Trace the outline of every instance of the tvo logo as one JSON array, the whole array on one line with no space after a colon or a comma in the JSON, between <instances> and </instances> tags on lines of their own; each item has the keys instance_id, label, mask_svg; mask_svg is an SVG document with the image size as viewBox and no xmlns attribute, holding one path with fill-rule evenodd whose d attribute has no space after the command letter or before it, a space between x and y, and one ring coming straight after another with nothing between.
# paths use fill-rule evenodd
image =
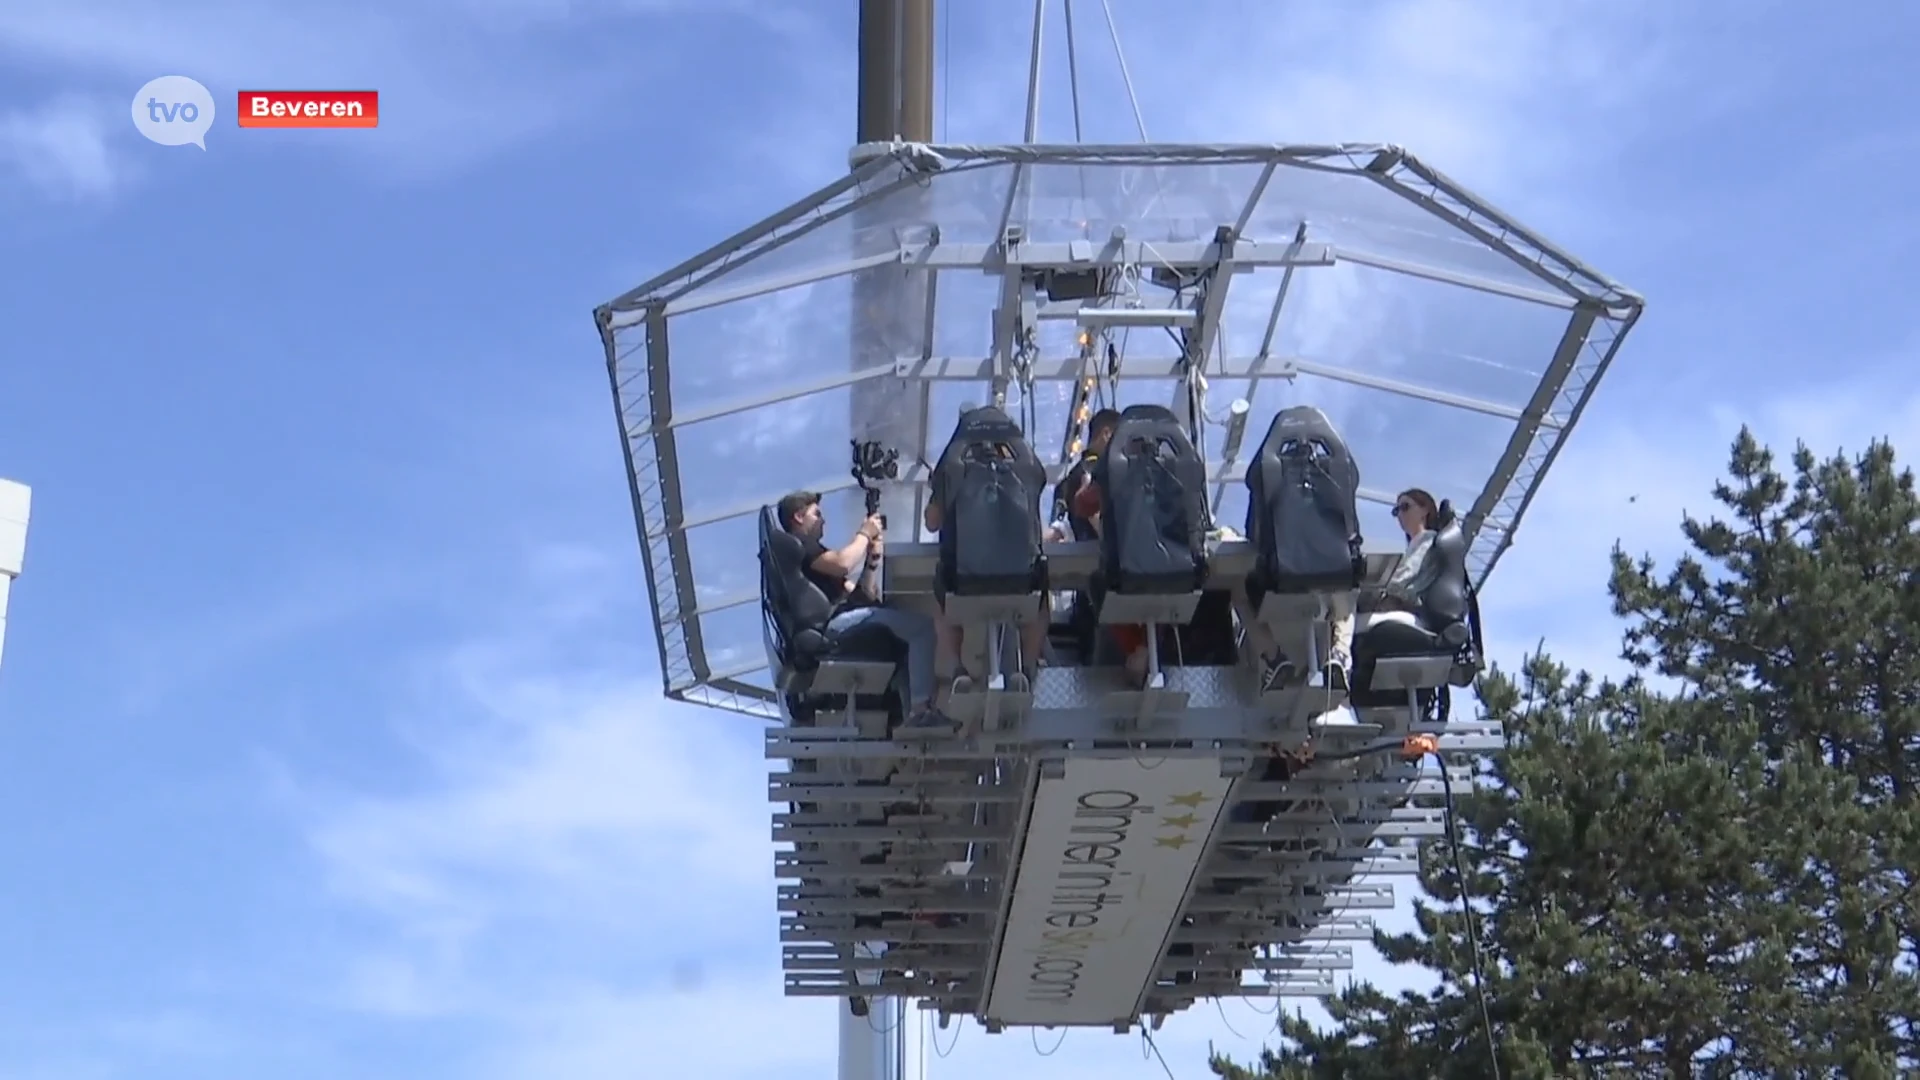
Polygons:
<instances>
[{"instance_id":1,"label":"tvo logo","mask_svg":"<svg viewBox=\"0 0 1920 1080\"><path fill-rule=\"evenodd\" d=\"M205 151L205 135L214 122L216 115L215 103L208 89L191 77L172 75L154 79L140 88L132 103L132 119L135 127L144 137L157 144L165 146L195 145Z\"/></svg>"}]
</instances>

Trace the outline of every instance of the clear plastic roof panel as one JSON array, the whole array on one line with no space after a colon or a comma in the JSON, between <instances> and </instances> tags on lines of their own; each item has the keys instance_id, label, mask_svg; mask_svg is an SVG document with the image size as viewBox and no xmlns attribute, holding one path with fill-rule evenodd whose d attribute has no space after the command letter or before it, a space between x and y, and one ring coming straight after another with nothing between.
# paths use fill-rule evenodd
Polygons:
<instances>
[{"instance_id":1,"label":"clear plastic roof panel","mask_svg":"<svg viewBox=\"0 0 1920 1080\"><path fill-rule=\"evenodd\" d=\"M760 715L773 715L757 590L756 513L790 489L825 491L831 530L850 530L861 510L849 470L849 437L878 438L900 451L904 494L939 454L962 407L992 400L995 375L1044 459L1066 457L1076 405L1183 404L1197 387L1201 441L1217 481L1219 520L1237 526L1245 513L1241 474L1276 411L1298 403L1321 407L1341 429L1362 465L1364 530L1375 544L1398 540L1387 510L1397 491L1418 486L1454 503L1472 534L1475 577L1490 574L1561 441L1643 306L1640 298L1510 221L1404 151L1388 146L899 146L864 163L848 177L596 311L620 409L669 694ZM1039 274L1096 271L1097 295L1057 300ZM1250 404L1237 449L1231 420L1236 400Z\"/></svg>"}]
</instances>

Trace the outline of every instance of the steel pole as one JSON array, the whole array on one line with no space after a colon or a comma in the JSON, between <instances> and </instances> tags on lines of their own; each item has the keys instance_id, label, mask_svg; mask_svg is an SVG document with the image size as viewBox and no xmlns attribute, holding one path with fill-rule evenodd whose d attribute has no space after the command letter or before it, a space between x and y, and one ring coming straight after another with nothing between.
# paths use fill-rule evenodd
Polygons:
<instances>
[{"instance_id":1,"label":"steel pole","mask_svg":"<svg viewBox=\"0 0 1920 1080\"><path fill-rule=\"evenodd\" d=\"M857 145L932 141L934 32L932 0L861 0L859 7ZM925 350L922 333L929 272L882 266L854 275L849 356L853 371L864 370ZM926 383L891 378L863 381L850 389L849 437L874 441L899 452L903 471L926 454ZM839 1002L838 1080L902 1080L908 1003L897 998L872 998L864 1016L856 1016L847 1001ZM912 495L889 490L880 501L890 540L909 541L918 538L918 504ZM882 224L870 214L856 213L856 229ZM856 956L873 952L862 946Z\"/></svg>"}]
</instances>

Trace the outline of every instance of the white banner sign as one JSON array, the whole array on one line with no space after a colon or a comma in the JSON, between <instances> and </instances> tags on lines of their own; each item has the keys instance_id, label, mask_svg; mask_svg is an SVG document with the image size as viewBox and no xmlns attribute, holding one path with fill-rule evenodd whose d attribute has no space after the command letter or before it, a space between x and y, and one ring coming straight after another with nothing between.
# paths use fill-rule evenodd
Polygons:
<instances>
[{"instance_id":1,"label":"white banner sign","mask_svg":"<svg viewBox=\"0 0 1920 1080\"><path fill-rule=\"evenodd\" d=\"M1215 759L1149 758L1145 759L1068 759L1063 779L1040 780L985 1011L987 1019L1018 1025L1108 1025L1133 1019L1133 1009L1156 966L1231 784Z\"/></svg>"}]
</instances>

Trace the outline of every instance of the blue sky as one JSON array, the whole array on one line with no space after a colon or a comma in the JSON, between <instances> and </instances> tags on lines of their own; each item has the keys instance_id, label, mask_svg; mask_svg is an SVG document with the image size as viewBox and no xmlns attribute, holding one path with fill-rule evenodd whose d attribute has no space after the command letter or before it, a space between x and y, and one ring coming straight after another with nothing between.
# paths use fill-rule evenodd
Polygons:
<instances>
[{"instance_id":1,"label":"blue sky","mask_svg":"<svg viewBox=\"0 0 1920 1080\"><path fill-rule=\"evenodd\" d=\"M829 1006L779 998L759 734L747 721L663 703L604 368L588 318L591 307L837 176L852 132L852 2L455 0L317 5L264 0L14 0L0 7L1 473L35 487L35 514L0 675L0 1076L39 1078L633 1078L692 1063L719 1080L828 1076L834 1048ZM1164 141L1399 141L1649 298L1650 309L1494 579L1486 607L1496 657L1512 660L1542 636L1566 659L1608 665L1616 643L1601 590L1608 546L1671 552L1680 509L1700 506L1739 422L1828 450L1882 435L1920 445L1911 272L1920 226L1904 176L1920 158L1920 121L1902 50L1920 28L1909 5L1398 3L1114 3L1150 132ZM241 87L376 87L386 112L376 132L239 132L223 117L203 151L146 144L129 123L130 95L152 76L198 77L226 107ZM1028 5L982 0L954 12L941 136L984 143L1018 138ZM931 1076L1156 1076L1134 1041L1081 1033L1043 1059L1026 1036L965 1031ZM1198 1074L1208 1041L1249 1054L1270 1020L1232 1004L1171 1021L1160 1043L1181 1078ZM1134 137L1096 11L1082 16L1091 139ZM1043 132L1067 138L1064 86L1054 85Z\"/></svg>"}]
</instances>

